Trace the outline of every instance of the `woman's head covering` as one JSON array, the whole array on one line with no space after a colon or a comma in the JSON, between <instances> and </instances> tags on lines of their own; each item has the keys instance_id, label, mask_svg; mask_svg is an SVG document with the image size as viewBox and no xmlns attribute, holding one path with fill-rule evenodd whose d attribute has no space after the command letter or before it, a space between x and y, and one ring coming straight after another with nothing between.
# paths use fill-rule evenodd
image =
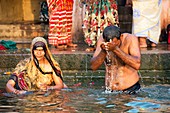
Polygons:
<instances>
[{"instance_id":1,"label":"woman's head covering","mask_svg":"<svg viewBox=\"0 0 170 113\"><path fill-rule=\"evenodd\" d=\"M45 49L46 51L46 47L45 43L38 41L40 42L36 42L33 46L33 50L35 50L39 47L42 47L44 51Z\"/></svg>"},{"instance_id":2,"label":"woman's head covering","mask_svg":"<svg viewBox=\"0 0 170 113\"><path fill-rule=\"evenodd\" d=\"M42 42L46 45L47 45L47 41L42 37L35 37L32 41L31 45L33 46L36 42Z\"/></svg>"},{"instance_id":3,"label":"woman's head covering","mask_svg":"<svg viewBox=\"0 0 170 113\"><path fill-rule=\"evenodd\" d=\"M43 50L46 51L48 47L47 45L47 41L42 37L37 37L33 39L31 45L31 51L33 55L33 50L34 50L38 47L43 47Z\"/></svg>"},{"instance_id":4,"label":"woman's head covering","mask_svg":"<svg viewBox=\"0 0 170 113\"><path fill-rule=\"evenodd\" d=\"M45 53L45 57L48 57L47 61L48 60L52 60L52 62L56 62L53 58L51 53L48 47L47 42L43 37L37 37L33 39L31 45L31 56L32 58L30 59L34 60L35 58L33 51L34 50L38 47L43 47L43 49Z\"/></svg>"}]
</instances>

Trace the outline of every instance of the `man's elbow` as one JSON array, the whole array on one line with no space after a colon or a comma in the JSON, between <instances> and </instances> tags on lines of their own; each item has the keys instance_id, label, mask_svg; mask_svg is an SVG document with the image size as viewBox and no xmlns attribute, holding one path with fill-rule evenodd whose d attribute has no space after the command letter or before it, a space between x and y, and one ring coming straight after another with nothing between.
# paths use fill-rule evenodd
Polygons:
<instances>
[{"instance_id":1,"label":"man's elbow","mask_svg":"<svg viewBox=\"0 0 170 113\"><path fill-rule=\"evenodd\" d=\"M90 67L93 71L97 70L95 64L94 60L92 58L90 62Z\"/></svg>"},{"instance_id":2,"label":"man's elbow","mask_svg":"<svg viewBox=\"0 0 170 113\"><path fill-rule=\"evenodd\" d=\"M91 66L90 66L93 71L96 71L99 67L100 66L96 64L91 62Z\"/></svg>"},{"instance_id":3,"label":"man's elbow","mask_svg":"<svg viewBox=\"0 0 170 113\"><path fill-rule=\"evenodd\" d=\"M136 69L137 70L141 69L140 68L140 64L137 64Z\"/></svg>"},{"instance_id":4,"label":"man's elbow","mask_svg":"<svg viewBox=\"0 0 170 113\"><path fill-rule=\"evenodd\" d=\"M91 64L91 69L94 71L98 70L97 69L97 67L92 65Z\"/></svg>"},{"instance_id":5,"label":"man's elbow","mask_svg":"<svg viewBox=\"0 0 170 113\"><path fill-rule=\"evenodd\" d=\"M141 63L139 60L135 65L135 69L138 70L140 69Z\"/></svg>"}]
</instances>

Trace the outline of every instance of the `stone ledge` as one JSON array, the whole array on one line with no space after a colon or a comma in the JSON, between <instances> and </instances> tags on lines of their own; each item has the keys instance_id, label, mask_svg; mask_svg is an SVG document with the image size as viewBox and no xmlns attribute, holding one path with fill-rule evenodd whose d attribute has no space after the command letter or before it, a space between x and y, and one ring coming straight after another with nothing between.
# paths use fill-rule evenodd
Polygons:
<instances>
[{"instance_id":1,"label":"stone ledge","mask_svg":"<svg viewBox=\"0 0 170 113\"><path fill-rule=\"evenodd\" d=\"M91 71L90 66L90 62L89 62L92 56L92 53L86 53L76 52L71 54L63 53L62 51L61 55L58 51L58 54L53 54L53 55L55 59L60 65L62 69L69 72L70 71ZM151 70L154 71L162 71L162 72L170 70L170 60L167 59L170 59L170 52L166 51L168 52L162 53L155 53L153 52L149 54L144 52L142 54L141 60L142 62L140 70L145 71ZM5 53L1 52L0 57L0 70L1 72L6 71L11 71L16 65L19 61L25 58L30 57L30 54L23 51L18 52L20 53L13 52L15 53ZM105 70L104 65L103 65L98 69L101 70Z\"/></svg>"},{"instance_id":2,"label":"stone ledge","mask_svg":"<svg viewBox=\"0 0 170 113\"><path fill-rule=\"evenodd\" d=\"M43 36L47 34L48 32L48 25L42 24L0 24L0 39L3 40L8 40L17 41L15 42L20 41L25 41L30 40L35 37L39 36Z\"/></svg>"}]
</instances>

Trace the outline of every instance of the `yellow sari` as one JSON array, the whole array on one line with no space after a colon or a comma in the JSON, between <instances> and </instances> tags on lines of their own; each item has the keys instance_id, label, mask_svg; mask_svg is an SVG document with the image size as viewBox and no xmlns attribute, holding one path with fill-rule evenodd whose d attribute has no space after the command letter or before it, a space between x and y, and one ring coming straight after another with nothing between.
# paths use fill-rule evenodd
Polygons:
<instances>
[{"instance_id":1,"label":"yellow sari","mask_svg":"<svg viewBox=\"0 0 170 113\"><path fill-rule=\"evenodd\" d=\"M29 90L34 90L41 89L41 85L43 84L44 85L52 85L54 82L52 76L52 74L56 74L55 75L60 77L62 80L62 72L60 68L58 63L53 59L51 52L50 52L45 39L41 37L37 37L33 39L31 46L31 57L29 58L27 58L19 62L14 70L14 73L17 75L21 74L19 73L24 73L24 80L28 86L28 89L25 90L31 91ZM46 54L46 59L48 59L48 61L52 62L50 63L53 69L52 73L46 74L44 74L37 68L36 63L34 60L35 59L33 55L33 45L37 42L39 42L40 41L44 43L45 43L46 47L45 56Z\"/></svg>"}]
</instances>

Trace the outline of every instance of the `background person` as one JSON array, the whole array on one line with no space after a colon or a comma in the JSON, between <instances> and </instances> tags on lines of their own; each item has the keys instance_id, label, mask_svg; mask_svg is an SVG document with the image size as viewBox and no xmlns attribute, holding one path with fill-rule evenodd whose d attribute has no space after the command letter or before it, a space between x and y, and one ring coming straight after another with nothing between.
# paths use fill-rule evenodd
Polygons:
<instances>
[{"instance_id":1,"label":"background person","mask_svg":"<svg viewBox=\"0 0 170 113\"><path fill-rule=\"evenodd\" d=\"M162 0L132 0L133 4L133 18L132 33L138 37L139 39L140 48L141 47L147 47L147 39L149 40L151 47L156 47L159 41L159 39L161 31L161 18L160 20L162 5L161 6Z\"/></svg>"},{"instance_id":2,"label":"background person","mask_svg":"<svg viewBox=\"0 0 170 113\"><path fill-rule=\"evenodd\" d=\"M49 33L48 38L49 44L54 45L56 47L68 47L66 46L76 47L77 45L72 43L72 22L73 4L74 0L47 0L49 16Z\"/></svg>"},{"instance_id":3,"label":"background person","mask_svg":"<svg viewBox=\"0 0 170 113\"><path fill-rule=\"evenodd\" d=\"M139 45L138 38L131 34L125 33L121 34L119 28L115 26L109 26L104 29L102 38L101 36L97 43L97 47L91 60L91 66L92 70L97 70L104 62L106 70L105 75L105 82L106 90L112 91L116 90L117 91L123 91L132 94L136 93L136 91L140 89L139 78L138 71L140 67L141 63L141 55Z\"/></svg>"},{"instance_id":4,"label":"background person","mask_svg":"<svg viewBox=\"0 0 170 113\"><path fill-rule=\"evenodd\" d=\"M118 15L118 11L117 0L80 0L84 2L85 8L83 23L83 31L85 39L84 39L87 44L88 44L89 48L86 49L86 51L94 51L96 47L97 41L101 35L105 27L107 27L109 25L114 25L118 26L119 24Z\"/></svg>"},{"instance_id":5,"label":"background person","mask_svg":"<svg viewBox=\"0 0 170 113\"><path fill-rule=\"evenodd\" d=\"M55 89L59 90L63 88L66 88L66 85L63 83L62 72L60 68L58 63L54 60L51 53L48 48L47 43L45 39L41 37L37 37L32 40L31 49L31 57L29 58L27 58L19 62L14 70L14 72L9 79L6 85L6 88L7 92L12 92L18 94L22 94L25 90L27 91L42 90Z\"/></svg>"}]
</instances>

